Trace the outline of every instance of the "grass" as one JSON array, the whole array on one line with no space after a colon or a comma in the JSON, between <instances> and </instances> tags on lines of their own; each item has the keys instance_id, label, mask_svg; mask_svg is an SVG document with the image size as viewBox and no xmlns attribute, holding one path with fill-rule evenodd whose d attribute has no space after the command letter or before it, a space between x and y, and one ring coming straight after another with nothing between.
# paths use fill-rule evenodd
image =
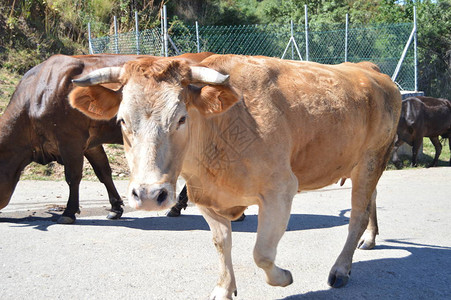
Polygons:
<instances>
[{"instance_id":1,"label":"grass","mask_svg":"<svg viewBox=\"0 0 451 300\"><path fill-rule=\"evenodd\" d=\"M14 92L15 88L19 81L20 81L21 77L19 74L15 73L3 68L0 68L0 116L4 111L11 97Z\"/></svg>"},{"instance_id":2,"label":"grass","mask_svg":"<svg viewBox=\"0 0 451 300\"><path fill-rule=\"evenodd\" d=\"M427 168L432 162L435 155L435 149L433 145L428 138L423 138L423 154L418 156L418 164L417 168ZM440 156L438 162L437 166L441 167L444 166L449 166L450 157L449 140L441 141L442 147L442 151ZM402 168L414 168L410 166L412 157L410 153L409 155L402 155L399 157L402 162ZM387 169L391 170L395 170L397 169L391 161L390 161Z\"/></svg>"}]
</instances>

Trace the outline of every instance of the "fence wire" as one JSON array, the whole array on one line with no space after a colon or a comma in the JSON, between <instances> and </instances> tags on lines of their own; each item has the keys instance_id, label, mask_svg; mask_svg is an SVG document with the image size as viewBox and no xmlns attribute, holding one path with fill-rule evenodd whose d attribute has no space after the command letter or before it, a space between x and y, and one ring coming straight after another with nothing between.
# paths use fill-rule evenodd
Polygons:
<instances>
[{"instance_id":1,"label":"fence wire","mask_svg":"<svg viewBox=\"0 0 451 300\"><path fill-rule=\"evenodd\" d=\"M139 50L136 43L136 33L134 32L119 33L117 36L113 35L104 37L94 38L91 39L91 46L94 54L105 53L128 54L137 54L137 53L157 56L161 56L163 48L161 31L158 29L148 29L138 32Z\"/></svg>"},{"instance_id":2,"label":"fence wire","mask_svg":"<svg viewBox=\"0 0 451 300\"><path fill-rule=\"evenodd\" d=\"M199 50L223 54L263 55L273 57L281 57L291 37L291 29L289 25L240 25L236 26L199 26ZM353 62L366 61L372 61L380 67L382 72L392 76L413 28L413 23L395 24L364 27L348 27L347 61ZM136 32L131 32L110 36L91 39L92 48L94 53L112 53L129 54L138 53L159 56L164 55L161 30L157 28L139 31L139 50L136 44ZM337 64L345 61L345 41L346 35L345 24L309 28L308 36L309 60L326 64ZM168 34L178 50L182 53L197 52L196 26L175 25L168 29ZM414 90L414 67L413 46L411 46L403 63L399 74L396 80L402 90ZM304 59L305 57L306 42L304 25L295 25L293 36ZM300 59L292 45L285 56L286 59ZM168 52L170 56L177 55L176 50L170 46Z\"/></svg>"}]
</instances>

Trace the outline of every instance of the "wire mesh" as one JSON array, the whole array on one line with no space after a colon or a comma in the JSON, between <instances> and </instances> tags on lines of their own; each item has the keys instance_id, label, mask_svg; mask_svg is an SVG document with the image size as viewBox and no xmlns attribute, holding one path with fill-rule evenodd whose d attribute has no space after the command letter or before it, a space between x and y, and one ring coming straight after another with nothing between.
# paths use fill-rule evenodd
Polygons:
<instances>
[{"instance_id":1,"label":"wire mesh","mask_svg":"<svg viewBox=\"0 0 451 300\"><path fill-rule=\"evenodd\" d=\"M147 29L138 33L139 49L138 49L136 41L137 36L135 32L120 33L116 36L114 35L96 38L91 39L92 50L94 54L99 53L135 54L139 53L158 56L162 55L162 43L161 32L156 29Z\"/></svg>"},{"instance_id":2,"label":"wire mesh","mask_svg":"<svg viewBox=\"0 0 451 300\"><path fill-rule=\"evenodd\" d=\"M273 57L281 57L290 40L291 34L291 29L289 25L234 25L230 26L199 26L199 50L223 54L263 55ZM380 67L382 72L392 76L413 28L412 22L386 25L377 25L362 27L349 27L348 31L347 52L347 60L351 62L368 61L374 62ZM319 28L311 27L308 33L309 43L309 60L327 64L337 64L345 61L345 43L346 33L344 24L323 25ZM127 54L138 53L135 31L106 37L95 38L91 40L92 48L94 53L116 53ZM197 52L196 26L188 26L177 24L168 29L168 35L180 53ZM139 32L139 54L163 55L164 51L161 32L160 28L154 28ZM409 50L396 80L401 89L408 90L414 90L414 69L413 46ZM306 44L304 24L294 25L293 36L303 58L305 58ZM285 56L286 59L299 59L292 43ZM168 52L170 56L178 54L174 47L169 46Z\"/></svg>"}]
</instances>

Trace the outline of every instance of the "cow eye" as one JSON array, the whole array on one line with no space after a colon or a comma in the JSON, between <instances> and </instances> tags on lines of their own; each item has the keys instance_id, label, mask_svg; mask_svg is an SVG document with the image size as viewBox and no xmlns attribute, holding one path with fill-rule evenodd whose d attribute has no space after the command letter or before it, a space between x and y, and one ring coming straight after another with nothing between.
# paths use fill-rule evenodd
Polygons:
<instances>
[{"instance_id":1,"label":"cow eye","mask_svg":"<svg viewBox=\"0 0 451 300\"><path fill-rule=\"evenodd\" d=\"M186 121L186 116L182 116L179 121L178 124L179 126L185 123Z\"/></svg>"},{"instance_id":2,"label":"cow eye","mask_svg":"<svg viewBox=\"0 0 451 300\"><path fill-rule=\"evenodd\" d=\"M125 121L122 119L118 119L117 122L117 124L124 125L125 125Z\"/></svg>"}]
</instances>

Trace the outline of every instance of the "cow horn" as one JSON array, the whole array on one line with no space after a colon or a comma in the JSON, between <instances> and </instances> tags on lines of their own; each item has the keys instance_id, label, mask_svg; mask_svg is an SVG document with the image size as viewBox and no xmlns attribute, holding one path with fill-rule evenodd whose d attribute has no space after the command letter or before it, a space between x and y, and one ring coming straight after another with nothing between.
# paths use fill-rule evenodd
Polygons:
<instances>
[{"instance_id":1,"label":"cow horn","mask_svg":"<svg viewBox=\"0 0 451 300\"><path fill-rule=\"evenodd\" d=\"M224 84L228 81L229 77L229 75L224 75L212 69L204 67L193 66L189 68L191 68L192 76L193 81L198 82L209 84Z\"/></svg>"},{"instance_id":2,"label":"cow horn","mask_svg":"<svg viewBox=\"0 0 451 300\"><path fill-rule=\"evenodd\" d=\"M78 86L85 87L105 83L114 83L119 82L119 78L123 67L106 67L93 71L85 76L71 81Z\"/></svg>"}]
</instances>

